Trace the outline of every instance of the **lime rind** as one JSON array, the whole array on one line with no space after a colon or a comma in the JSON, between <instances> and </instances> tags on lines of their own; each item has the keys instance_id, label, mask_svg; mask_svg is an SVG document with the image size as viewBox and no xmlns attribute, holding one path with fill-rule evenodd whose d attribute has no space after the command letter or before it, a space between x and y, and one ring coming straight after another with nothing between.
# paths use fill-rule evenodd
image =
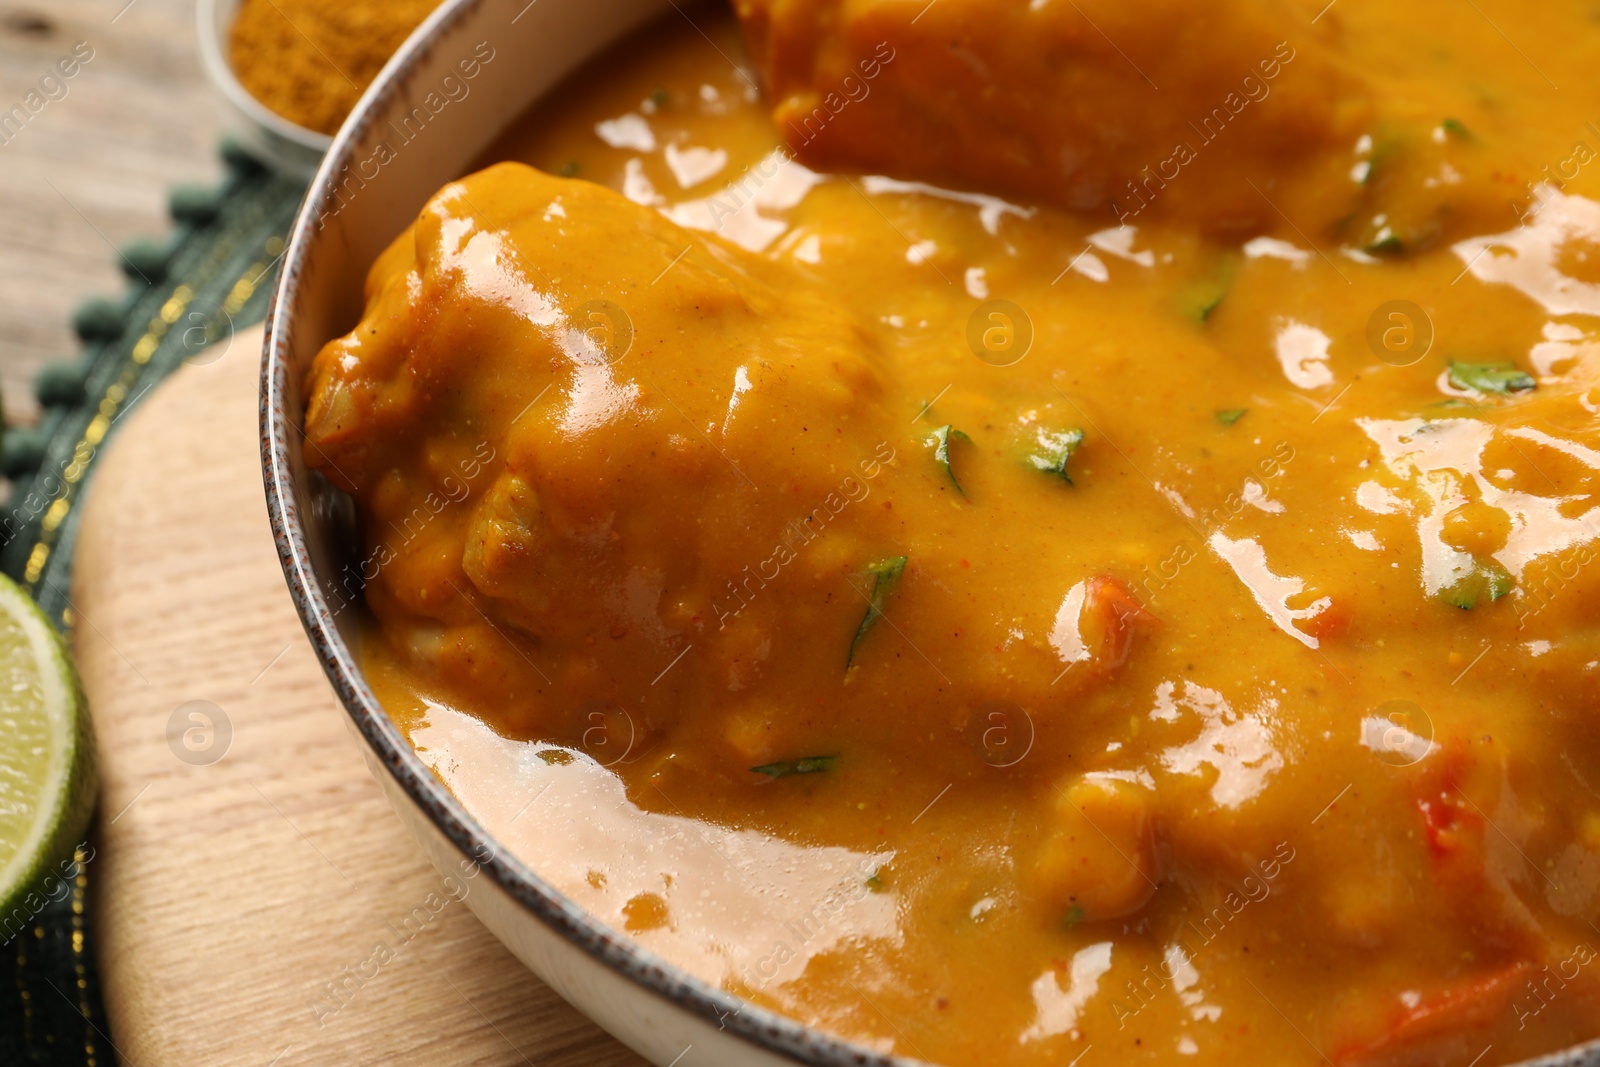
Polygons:
<instances>
[{"instance_id":1,"label":"lime rind","mask_svg":"<svg viewBox=\"0 0 1600 1067\"><path fill-rule=\"evenodd\" d=\"M96 782L91 731L77 674L58 634L30 598L12 582L0 576L0 943L8 942L31 922L57 894L56 883L72 869L68 863L92 815Z\"/></svg>"}]
</instances>

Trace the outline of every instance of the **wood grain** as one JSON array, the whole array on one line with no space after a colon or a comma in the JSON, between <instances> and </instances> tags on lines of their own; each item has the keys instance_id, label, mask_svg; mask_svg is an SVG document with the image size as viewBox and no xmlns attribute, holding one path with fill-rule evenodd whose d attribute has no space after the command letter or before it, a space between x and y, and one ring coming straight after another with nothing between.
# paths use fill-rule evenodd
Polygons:
<instances>
[{"instance_id":1,"label":"wood grain","mask_svg":"<svg viewBox=\"0 0 1600 1067\"><path fill-rule=\"evenodd\" d=\"M0 386L12 421L29 421L37 414L30 383L38 367L51 360L78 358L79 345L70 328L70 312L87 295L119 296L125 284L114 249L137 235L160 236L168 230L167 189L179 182L215 183L222 175L215 148L222 128L221 110L202 71L195 42L195 0L0 0L0 112L10 111L79 40L94 48L94 57L66 86L66 95L43 106L16 135L0 144L0 323Z\"/></svg>"},{"instance_id":2,"label":"wood grain","mask_svg":"<svg viewBox=\"0 0 1600 1067\"><path fill-rule=\"evenodd\" d=\"M114 1046L133 1067L334 1064L523 1064L619 1067L643 1063L538 982L486 931L420 855L370 776L291 607L270 538L258 465L255 382L260 333L250 330L215 364L185 367L130 416L96 471L82 528L74 590L78 654L95 721L103 775L93 920ZM191 700L233 730L225 745L222 730L169 741L169 719ZM473 892L474 881L462 878L456 896Z\"/></svg>"}]
</instances>

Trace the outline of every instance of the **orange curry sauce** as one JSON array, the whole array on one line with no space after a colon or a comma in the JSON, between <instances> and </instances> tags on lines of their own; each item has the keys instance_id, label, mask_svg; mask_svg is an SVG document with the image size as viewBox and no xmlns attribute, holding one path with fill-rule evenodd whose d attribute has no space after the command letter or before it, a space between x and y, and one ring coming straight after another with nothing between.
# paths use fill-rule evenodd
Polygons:
<instances>
[{"instance_id":1,"label":"orange curry sauce","mask_svg":"<svg viewBox=\"0 0 1600 1067\"><path fill-rule=\"evenodd\" d=\"M729 14L672 15L589 65L508 134L474 175L445 187L372 269L361 325L323 350L310 374L306 458L357 500L364 540L331 594L371 611L365 662L374 687L424 757L494 833L583 906L713 983L872 1047L948 1064L1499 1064L1600 1035L1600 740L1593 725L1600 674L1600 343L1600 22L1589 3L1218 4L1198 38L1173 31L1190 15L1177 3L817 0L743 5L755 59Z\"/></svg>"}]
</instances>

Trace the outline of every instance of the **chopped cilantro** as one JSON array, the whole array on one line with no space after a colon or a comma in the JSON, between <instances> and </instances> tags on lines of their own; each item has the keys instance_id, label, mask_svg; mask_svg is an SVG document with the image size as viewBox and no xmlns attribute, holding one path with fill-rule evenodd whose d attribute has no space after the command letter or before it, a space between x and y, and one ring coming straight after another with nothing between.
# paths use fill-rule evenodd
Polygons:
<instances>
[{"instance_id":1,"label":"chopped cilantro","mask_svg":"<svg viewBox=\"0 0 1600 1067\"><path fill-rule=\"evenodd\" d=\"M1376 255L1397 254L1404 251L1404 244L1400 236L1392 230L1389 226L1385 225L1378 230L1371 240L1365 245L1363 250L1370 254Z\"/></svg>"},{"instance_id":2,"label":"chopped cilantro","mask_svg":"<svg viewBox=\"0 0 1600 1067\"><path fill-rule=\"evenodd\" d=\"M1178 309L1186 317L1203 325L1221 304L1231 287L1237 265L1235 257L1222 257L1210 274L1180 288L1176 295Z\"/></svg>"},{"instance_id":3,"label":"chopped cilantro","mask_svg":"<svg viewBox=\"0 0 1600 1067\"><path fill-rule=\"evenodd\" d=\"M950 424L933 429L931 436L925 443L933 447L936 460L942 464L951 483L962 496L966 495L954 471L951 456L951 441L956 440L971 441L970 437L962 431L954 429Z\"/></svg>"},{"instance_id":4,"label":"chopped cilantro","mask_svg":"<svg viewBox=\"0 0 1600 1067\"><path fill-rule=\"evenodd\" d=\"M1179 295L1180 306L1189 316L1202 323L1206 322L1225 297L1227 290L1226 283L1213 283L1193 286Z\"/></svg>"},{"instance_id":5,"label":"chopped cilantro","mask_svg":"<svg viewBox=\"0 0 1600 1067\"><path fill-rule=\"evenodd\" d=\"M1359 182L1364 186L1369 186L1386 172L1400 154L1404 146L1398 138L1388 134L1381 133L1373 136L1373 147Z\"/></svg>"},{"instance_id":6,"label":"chopped cilantro","mask_svg":"<svg viewBox=\"0 0 1600 1067\"><path fill-rule=\"evenodd\" d=\"M575 160L570 160L562 165L558 173L562 177L570 178L576 175L579 170L579 163Z\"/></svg>"},{"instance_id":7,"label":"chopped cilantro","mask_svg":"<svg viewBox=\"0 0 1600 1067\"><path fill-rule=\"evenodd\" d=\"M1496 561L1491 559L1486 562L1476 562L1471 572L1443 590L1439 594L1445 603L1463 610L1470 610L1485 600L1492 602L1508 594L1514 587L1514 581L1509 573Z\"/></svg>"},{"instance_id":8,"label":"chopped cilantro","mask_svg":"<svg viewBox=\"0 0 1600 1067\"><path fill-rule=\"evenodd\" d=\"M753 772L775 779L793 775L819 773L834 770L839 756L835 754L805 757L762 765L751 768Z\"/></svg>"},{"instance_id":9,"label":"chopped cilantro","mask_svg":"<svg viewBox=\"0 0 1600 1067\"><path fill-rule=\"evenodd\" d=\"M1446 118L1441 123L1442 130L1462 140L1474 140L1473 136L1469 129L1459 120L1452 118Z\"/></svg>"},{"instance_id":10,"label":"chopped cilantro","mask_svg":"<svg viewBox=\"0 0 1600 1067\"><path fill-rule=\"evenodd\" d=\"M1026 461L1037 470L1043 473L1058 476L1069 485L1073 483L1068 467L1069 460L1084 440L1083 430L1075 428L1063 431L1038 430L1034 445L1025 456Z\"/></svg>"},{"instance_id":11,"label":"chopped cilantro","mask_svg":"<svg viewBox=\"0 0 1600 1067\"><path fill-rule=\"evenodd\" d=\"M1213 311L1221 304L1226 292L1226 286L1219 285L1213 297L1198 306L1198 316L1201 321L1208 320Z\"/></svg>"},{"instance_id":12,"label":"chopped cilantro","mask_svg":"<svg viewBox=\"0 0 1600 1067\"><path fill-rule=\"evenodd\" d=\"M908 556L899 556L876 561L868 566L867 571L873 581L872 588L868 596L869 606L851 643L846 664L847 670L852 664L855 652L863 639L883 614L883 604L898 582L908 561Z\"/></svg>"},{"instance_id":13,"label":"chopped cilantro","mask_svg":"<svg viewBox=\"0 0 1600 1067\"><path fill-rule=\"evenodd\" d=\"M1079 925L1084 921L1085 913L1081 905L1075 904L1067 911L1062 922L1063 927L1067 929L1071 929Z\"/></svg>"},{"instance_id":14,"label":"chopped cilantro","mask_svg":"<svg viewBox=\"0 0 1600 1067\"><path fill-rule=\"evenodd\" d=\"M1531 390L1537 386L1535 379L1511 362L1480 364L1451 361L1449 368L1449 381L1458 388L1471 389L1482 393L1504 395Z\"/></svg>"},{"instance_id":15,"label":"chopped cilantro","mask_svg":"<svg viewBox=\"0 0 1600 1067\"><path fill-rule=\"evenodd\" d=\"M570 753L560 749L549 748L540 750L536 754L541 760L550 765L563 765L570 764L574 758Z\"/></svg>"},{"instance_id":16,"label":"chopped cilantro","mask_svg":"<svg viewBox=\"0 0 1600 1067\"><path fill-rule=\"evenodd\" d=\"M1238 422L1247 412L1247 408L1230 409L1218 410L1215 414L1218 421L1224 426L1231 426Z\"/></svg>"}]
</instances>

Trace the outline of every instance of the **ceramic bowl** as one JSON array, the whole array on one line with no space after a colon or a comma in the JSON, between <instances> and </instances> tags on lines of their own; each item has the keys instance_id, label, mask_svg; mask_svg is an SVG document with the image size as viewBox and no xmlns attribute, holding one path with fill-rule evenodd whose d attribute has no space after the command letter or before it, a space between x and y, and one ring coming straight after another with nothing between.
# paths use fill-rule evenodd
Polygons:
<instances>
[{"instance_id":1,"label":"ceramic bowl","mask_svg":"<svg viewBox=\"0 0 1600 1067\"><path fill-rule=\"evenodd\" d=\"M529 861L502 848L427 768L372 694L356 657L355 611L338 611L338 566L354 537L348 501L302 463L302 380L317 350L355 325L362 307L362 282L370 264L444 183L461 175L498 134L577 66L641 23L671 9L670 0L455 0L438 8L397 53L336 136L319 167L288 243L266 333L261 400L262 461L275 542L296 607L379 783L440 872L455 872L464 857L486 857L487 890L475 890L466 901L488 928L546 983L621 1040L658 1065L672 1065L692 1045L692 1065L883 1065L908 1063L852 1045L742 1000L674 967L580 909L543 879ZM396 131L449 76L469 86L402 145ZM494 54L467 80L459 63L486 53Z\"/></svg>"},{"instance_id":2,"label":"ceramic bowl","mask_svg":"<svg viewBox=\"0 0 1600 1067\"><path fill-rule=\"evenodd\" d=\"M330 136L298 125L272 111L253 97L236 77L228 61L228 33L240 0L198 0L196 12L197 37L203 67L220 96L226 110L228 127L249 150L281 172L299 177L308 177L314 174L334 139Z\"/></svg>"},{"instance_id":3,"label":"ceramic bowl","mask_svg":"<svg viewBox=\"0 0 1600 1067\"><path fill-rule=\"evenodd\" d=\"M485 857L486 888L466 900L486 926L544 981L610 1032L660 1067L746 1067L786 1063L910 1067L912 1061L881 1055L742 1000L664 961L574 904L539 875L534 857L519 857L502 847L426 767L375 698L354 656L356 611L338 611L339 566L355 539L350 503L302 463L302 381L316 351L357 323L367 267L443 184L462 175L501 132L566 75L628 31L675 6L673 0L448 0L424 23L388 64L323 156L290 238L268 322L261 387L262 463L275 542L295 605L375 775L400 817L441 872L453 874L464 857ZM462 78L461 62L487 48L494 53L447 106L395 148L403 121L427 114L425 100L449 77ZM1600 1044L1542 1057L1536 1067L1600 1067ZM215 51L220 40L215 23L201 41ZM265 111L247 98L234 102L248 112ZM255 115L269 130L275 116Z\"/></svg>"}]
</instances>

